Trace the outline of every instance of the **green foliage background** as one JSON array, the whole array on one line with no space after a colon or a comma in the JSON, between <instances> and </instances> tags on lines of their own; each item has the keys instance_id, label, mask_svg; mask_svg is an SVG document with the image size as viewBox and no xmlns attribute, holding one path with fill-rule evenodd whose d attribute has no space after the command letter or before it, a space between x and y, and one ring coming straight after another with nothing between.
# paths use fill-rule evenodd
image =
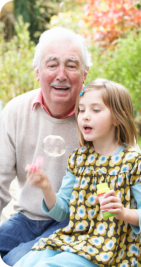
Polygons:
<instances>
[{"instance_id":1,"label":"green foliage background","mask_svg":"<svg viewBox=\"0 0 141 267\"><path fill-rule=\"evenodd\" d=\"M89 70L87 78L86 83L88 83L92 80L98 77L104 78L118 82L124 85L128 89L130 94L132 98L133 103L137 111L141 109L141 29L137 30L139 31L135 30L127 34L126 38L120 38L113 44L115 49L110 50L108 49L103 52L99 46L94 46L90 48L92 57L93 66Z\"/></svg>"},{"instance_id":2,"label":"green foliage background","mask_svg":"<svg viewBox=\"0 0 141 267\"><path fill-rule=\"evenodd\" d=\"M3 24L0 24L0 99L2 99L3 107L10 100L16 96L20 94L24 93L33 89L39 87L39 85L36 80L35 74L34 73L34 69L32 65L32 61L34 53L35 48L35 44L30 40L28 28L29 24L27 23L24 24L22 17L19 17L19 20L15 27L16 34L9 42L5 42L3 28Z\"/></svg>"}]
</instances>

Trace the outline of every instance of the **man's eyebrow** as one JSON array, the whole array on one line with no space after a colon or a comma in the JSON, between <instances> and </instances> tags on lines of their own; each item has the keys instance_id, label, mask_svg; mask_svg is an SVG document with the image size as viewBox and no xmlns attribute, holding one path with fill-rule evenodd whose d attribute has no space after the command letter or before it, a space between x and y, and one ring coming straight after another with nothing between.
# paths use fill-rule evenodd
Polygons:
<instances>
[{"instance_id":1,"label":"man's eyebrow","mask_svg":"<svg viewBox=\"0 0 141 267\"><path fill-rule=\"evenodd\" d=\"M79 62L77 58L71 57L64 59L66 60L61 60L57 57L53 56L52 57L48 57L46 60L46 62L52 61L56 61L54 60L59 61L64 61L62 62L66 61L65 62L71 61L72 62L76 62L78 65Z\"/></svg>"},{"instance_id":2,"label":"man's eyebrow","mask_svg":"<svg viewBox=\"0 0 141 267\"><path fill-rule=\"evenodd\" d=\"M78 59L71 57L67 59L67 61L71 61L78 62Z\"/></svg>"},{"instance_id":3,"label":"man's eyebrow","mask_svg":"<svg viewBox=\"0 0 141 267\"><path fill-rule=\"evenodd\" d=\"M46 61L47 62L54 60L58 60L58 58L53 56L54 57L48 57Z\"/></svg>"}]
</instances>

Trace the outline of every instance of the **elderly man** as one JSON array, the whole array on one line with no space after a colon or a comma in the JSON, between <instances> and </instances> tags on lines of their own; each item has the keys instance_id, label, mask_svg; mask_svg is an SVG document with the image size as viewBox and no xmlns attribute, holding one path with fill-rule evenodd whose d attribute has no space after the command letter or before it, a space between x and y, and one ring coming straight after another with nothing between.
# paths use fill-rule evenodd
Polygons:
<instances>
[{"instance_id":1,"label":"elderly man","mask_svg":"<svg viewBox=\"0 0 141 267\"><path fill-rule=\"evenodd\" d=\"M76 99L85 81L89 67L91 63L89 54L87 50L85 40L79 35L70 30L59 27L46 31L42 34L36 47L33 63L35 70L37 79L40 84L41 89L36 89L27 93L17 97L8 103L1 115L0 120L0 145L1 149L0 172L0 213L10 200L9 187L11 181L17 176L19 185L18 198L14 208L17 213L1 225L0 230L0 252L4 262L11 266L30 250L33 245L42 237L47 237L54 231L67 225L68 219L62 222L58 222L52 219L42 211L42 192L38 189L29 185L26 180L25 167L27 163L35 162L38 155L44 156L43 169L47 174L51 182L53 189L57 193L61 185L62 179L65 174L67 163L67 158L78 145L77 128L74 113L74 108ZM67 151L62 157L52 158L44 153L42 147L42 140L49 135L59 135L65 139L67 146Z\"/></svg>"}]
</instances>

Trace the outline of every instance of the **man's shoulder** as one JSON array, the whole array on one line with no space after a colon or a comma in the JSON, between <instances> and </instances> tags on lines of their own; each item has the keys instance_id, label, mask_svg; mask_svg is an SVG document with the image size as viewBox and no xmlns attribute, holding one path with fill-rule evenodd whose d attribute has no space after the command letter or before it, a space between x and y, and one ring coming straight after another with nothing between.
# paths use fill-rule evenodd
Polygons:
<instances>
[{"instance_id":1,"label":"man's shoulder","mask_svg":"<svg viewBox=\"0 0 141 267\"><path fill-rule=\"evenodd\" d=\"M40 88L39 89L35 89L25 93L18 96L17 96L8 102L5 108L8 109L13 109L18 108L24 104L24 105L29 104L33 102L33 104L36 99L38 94L39 94Z\"/></svg>"},{"instance_id":2,"label":"man's shoulder","mask_svg":"<svg viewBox=\"0 0 141 267\"><path fill-rule=\"evenodd\" d=\"M29 101L34 101L34 98L35 100L38 94L39 94L40 88L36 89L35 89L25 93L18 96L17 96L10 101L9 103L12 102L16 103L17 102L18 104L19 101L22 102L26 100Z\"/></svg>"},{"instance_id":3,"label":"man's shoulder","mask_svg":"<svg viewBox=\"0 0 141 267\"><path fill-rule=\"evenodd\" d=\"M8 117L15 116L15 118L19 115L17 114L22 114L25 109L27 113L29 109L30 110L31 110L33 106L33 103L36 101L37 97L38 93L39 95L40 87L39 89L35 89L31 91L25 93L16 97L9 101L3 110L1 114L2 117L4 118Z\"/></svg>"}]
</instances>

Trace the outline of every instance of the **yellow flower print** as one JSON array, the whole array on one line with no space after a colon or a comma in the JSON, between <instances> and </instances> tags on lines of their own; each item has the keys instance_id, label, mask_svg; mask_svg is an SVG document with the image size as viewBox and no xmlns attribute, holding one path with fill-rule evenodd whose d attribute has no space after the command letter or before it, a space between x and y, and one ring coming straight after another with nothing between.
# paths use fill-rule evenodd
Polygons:
<instances>
[{"instance_id":1,"label":"yellow flower print","mask_svg":"<svg viewBox=\"0 0 141 267\"><path fill-rule=\"evenodd\" d=\"M121 164L122 160L122 158L120 154L116 155L113 155L111 159L111 161L113 165L117 165Z\"/></svg>"},{"instance_id":2,"label":"yellow flower print","mask_svg":"<svg viewBox=\"0 0 141 267\"><path fill-rule=\"evenodd\" d=\"M123 202L124 198L124 188L120 188L120 191L116 190L115 192L118 198L122 200L120 201Z\"/></svg>"},{"instance_id":3,"label":"yellow flower print","mask_svg":"<svg viewBox=\"0 0 141 267\"><path fill-rule=\"evenodd\" d=\"M118 266L116 267L130 267L127 260L124 260L123 263L118 264Z\"/></svg>"},{"instance_id":4,"label":"yellow flower print","mask_svg":"<svg viewBox=\"0 0 141 267\"><path fill-rule=\"evenodd\" d=\"M76 176L73 188L76 190L78 190L80 187L81 180L80 177L78 177Z\"/></svg>"},{"instance_id":5,"label":"yellow flower print","mask_svg":"<svg viewBox=\"0 0 141 267\"><path fill-rule=\"evenodd\" d=\"M135 240L137 241L138 237L139 238L137 234L136 235L132 229L130 229L129 237L128 241L133 243L134 239ZM140 241L141 240L138 241L139 243Z\"/></svg>"},{"instance_id":6,"label":"yellow flower print","mask_svg":"<svg viewBox=\"0 0 141 267\"><path fill-rule=\"evenodd\" d=\"M63 239L63 242L68 243L74 242L75 238L75 236L73 236L65 235Z\"/></svg>"},{"instance_id":7,"label":"yellow flower print","mask_svg":"<svg viewBox=\"0 0 141 267\"><path fill-rule=\"evenodd\" d=\"M91 221L88 233L89 234L93 233L94 225L94 223L92 219ZM88 236L90 235L86 235ZM88 237L88 238L89 238L90 237Z\"/></svg>"},{"instance_id":8,"label":"yellow flower print","mask_svg":"<svg viewBox=\"0 0 141 267\"><path fill-rule=\"evenodd\" d=\"M96 160L96 164L94 165L99 166L100 166L99 160Z\"/></svg>"},{"instance_id":9,"label":"yellow flower print","mask_svg":"<svg viewBox=\"0 0 141 267\"><path fill-rule=\"evenodd\" d=\"M130 187L128 185L125 190L126 196L125 194L125 199L128 201L130 201Z\"/></svg>"},{"instance_id":10,"label":"yellow flower print","mask_svg":"<svg viewBox=\"0 0 141 267\"><path fill-rule=\"evenodd\" d=\"M88 148L84 146L84 147L79 148L78 153L79 154L83 153L87 153L88 152Z\"/></svg>"},{"instance_id":11,"label":"yellow flower print","mask_svg":"<svg viewBox=\"0 0 141 267\"><path fill-rule=\"evenodd\" d=\"M83 166L84 165L84 161L86 157L86 155L84 154L80 155L82 156L77 156L76 161L78 166Z\"/></svg>"},{"instance_id":12,"label":"yellow flower print","mask_svg":"<svg viewBox=\"0 0 141 267\"><path fill-rule=\"evenodd\" d=\"M85 162L86 166L90 165L94 165L96 160L95 154L91 154L87 157L86 164Z\"/></svg>"},{"instance_id":13,"label":"yellow flower print","mask_svg":"<svg viewBox=\"0 0 141 267\"><path fill-rule=\"evenodd\" d=\"M128 173L129 172L132 166L132 164L130 168L130 165L128 164L124 164L121 168L121 173Z\"/></svg>"},{"instance_id":14,"label":"yellow flower print","mask_svg":"<svg viewBox=\"0 0 141 267\"><path fill-rule=\"evenodd\" d=\"M138 257L138 261L136 260L137 259L132 257L131 260L132 266L138 267L137 266L139 265L137 264L141 262L139 258Z\"/></svg>"},{"instance_id":15,"label":"yellow flower print","mask_svg":"<svg viewBox=\"0 0 141 267\"><path fill-rule=\"evenodd\" d=\"M119 262L121 259L124 260L126 256L126 247L124 244L123 246L118 253L118 258L117 262Z\"/></svg>"},{"instance_id":16,"label":"yellow flower print","mask_svg":"<svg viewBox=\"0 0 141 267\"><path fill-rule=\"evenodd\" d=\"M77 213L75 216L75 217L78 221L81 217L81 219L86 219L87 217L86 207L84 205L80 205L82 206L78 207L76 211Z\"/></svg>"},{"instance_id":17,"label":"yellow flower print","mask_svg":"<svg viewBox=\"0 0 141 267\"><path fill-rule=\"evenodd\" d=\"M72 229L74 224L73 221L70 220L68 226L65 227L61 230L65 233L71 233Z\"/></svg>"},{"instance_id":18,"label":"yellow flower print","mask_svg":"<svg viewBox=\"0 0 141 267\"><path fill-rule=\"evenodd\" d=\"M75 218L74 217L75 210L74 206L70 206L69 210L70 214L70 218L71 220Z\"/></svg>"},{"instance_id":19,"label":"yellow flower print","mask_svg":"<svg viewBox=\"0 0 141 267\"><path fill-rule=\"evenodd\" d=\"M109 238L105 240L104 244L105 243L105 245L103 246L103 250L106 252L107 251L114 250L115 249L116 239L114 237L111 239Z\"/></svg>"},{"instance_id":20,"label":"yellow flower print","mask_svg":"<svg viewBox=\"0 0 141 267\"><path fill-rule=\"evenodd\" d=\"M93 177L91 182L93 183L90 185L90 191L94 191L92 190L96 191L96 187L97 189L96 184L94 175L93 173Z\"/></svg>"},{"instance_id":21,"label":"yellow flower print","mask_svg":"<svg viewBox=\"0 0 141 267\"><path fill-rule=\"evenodd\" d=\"M68 165L71 167L69 168L74 168L75 158L75 153L74 152L68 160L67 166Z\"/></svg>"},{"instance_id":22,"label":"yellow flower print","mask_svg":"<svg viewBox=\"0 0 141 267\"><path fill-rule=\"evenodd\" d=\"M85 202L88 207L94 206L96 203L96 201L94 195L95 194L89 193L86 195L86 200L87 198L86 202Z\"/></svg>"},{"instance_id":23,"label":"yellow flower print","mask_svg":"<svg viewBox=\"0 0 141 267\"><path fill-rule=\"evenodd\" d=\"M112 267L116 266L115 267L117 266L113 264L115 264L115 257L113 256L109 263Z\"/></svg>"},{"instance_id":24,"label":"yellow flower print","mask_svg":"<svg viewBox=\"0 0 141 267\"><path fill-rule=\"evenodd\" d=\"M123 231L126 232L127 232L128 224L126 222L123 228Z\"/></svg>"},{"instance_id":25,"label":"yellow flower print","mask_svg":"<svg viewBox=\"0 0 141 267\"><path fill-rule=\"evenodd\" d=\"M125 154L125 161L134 163L135 159L137 155L137 153L135 152L129 152Z\"/></svg>"},{"instance_id":26,"label":"yellow flower print","mask_svg":"<svg viewBox=\"0 0 141 267\"><path fill-rule=\"evenodd\" d=\"M87 240L87 235L82 234L81 236L79 232L78 240L83 243L83 245L87 242L84 240Z\"/></svg>"},{"instance_id":27,"label":"yellow flower print","mask_svg":"<svg viewBox=\"0 0 141 267\"><path fill-rule=\"evenodd\" d=\"M82 222L78 221L75 225L75 229L74 232L85 232L88 226L88 225L87 221L83 220Z\"/></svg>"},{"instance_id":28,"label":"yellow flower print","mask_svg":"<svg viewBox=\"0 0 141 267\"><path fill-rule=\"evenodd\" d=\"M114 164L111 159L109 162L109 165L110 167L114 167Z\"/></svg>"},{"instance_id":29,"label":"yellow flower print","mask_svg":"<svg viewBox=\"0 0 141 267\"><path fill-rule=\"evenodd\" d=\"M98 254L98 250L92 246L91 245L87 245L86 250L91 256L94 256L97 252Z\"/></svg>"},{"instance_id":30,"label":"yellow flower print","mask_svg":"<svg viewBox=\"0 0 141 267\"><path fill-rule=\"evenodd\" d=\"M74 251L75 253L74 249L66 245L63 245L62 247L61 245L61 249L64 251L73 253Z\"/></svg>"},{"instance_id":31,"label":"yellow flower print","mask_svg":"<svg viewBox=\"0 0 141 267\"><path fill-rule=\"evenodd\" d=\"M96 157L97 155L96 151L95 153L94 151L94 147L90 147L92 148L89 148L89 152L90 154L94 153Z\"/></svg>"},{"instance_id":32,"label":"yellow flower print","mask_svg":"<svg viewBox=\"0 0 141 267\"><path fill-rule=\"evenodd\" d=\"M75 205L76 203L76 201L78 197L78 192L74 190L73 190L70 200L70 204Z\"/></svg>"},{"instance_id":33,"label":"yellow flower print","mask_svg":"<svg viewBox=\"0 0 141 267\"><path fill-rule=\"evenodd\" d=\"M83 190L85 189L86 190L88 188L89 184L88 184L90 180L90 178L88 177L82 177L81 184L82 185L80 185Z\"/></svg>"},{"instance_id":34,"label":"yellow flower print","mask_svg":"<svg viewBox=\"0 0 141 267\"><path fill-rule=\"evenodd\" d=\"M122 241L120 245L121 249L123 247L126 240L126 233L124 234L120 237L121 242Z\"/></svg>"},{"instance_id":35,"label":"yellow flower print","mask_svg":"<svg viewBox=\"0 0 141 267\"><path fill-rule=\"evenodd\" d=\"M97 214L95 209L87 208L88 219L90 220L94 219L97 215Z\"/></svg>"},{"instance_id":36,"label":"yellow flower print","mask_svg":"<svg viewBox=\"0 0 141 267\"><path fill-rule=\"evenodd\" d=\"M128 246L128 250L127 255L129 256L134 255L139 256L140 254L140 250L138 246L134 244L129 244Z\"/></svg>"},{"instance_id":37,"label":"yellow flower print","mask_svg":"<svg viewBox=\"0 0 141 267\"><path fill-rule=\"evenodd\" d=\"M114 174L114 176L118 174L120 168L118 167L113 167L115 168L111 168L108 170L108 174L113 176Z\"/></svg>"},{"instance_id":38,"label":"yellow flower print","mask_svg":"<svg viewBox=\"0 0 141 267\"><path fill-rule=\"evenodd\" d=\"M113 251L112 253L111 251L107 253L103 252L99 253L98 257L97 255L96 258L99 262L100 261L101 261L105 264L107 264L113 256Z\"/></svg>"},{"instance_id":39,"label":"yellow flower print","mask_svg":"<svg viewBox=\"0 0 141 267\"><path fill-rule=\"evenodd\" d=\"M93 236L95 237L91 237L89 241L93 246L94 244L94 247L101 248L104 241L104 238L102 237Z\"/></svg>"},{"instance_id":40,"label":"yellow flower print","mask_svg":"<svg viewBox=\"0 0 141 267\"><path fill-rule=\"evenodd\" d=\"M117 184L116 183L117 187L123 187L123 186L125 183L125 175L126 174L122 173L118 175Z\"/></svg>"},{"instance_id":41,"label":"yellow flower print","mask_svg":"<svg viewBox=\"0 0 141 267\"><path fill-rule=\"evenodd\" d=\"M128 201L125 205L126 208L130 209L130 201Z\"/></svg>"},{"instance_id":42,"label":"yellow flower print","mask_svg":"<svg viewBox=\"0 0 141 267\"><path fill-rule=\"evenodd\" d=\"M84 199L86 195L86 191L85 190L81 190L79 193L78 200L78 206L80 203L83 204L85 203L85 199Z\"/></svg>"},{"instance_id":43,"label":"yellow flower print","mask_svg":"<svg viewBox=\"0 0 141 267\"><path fill-rule=\"evenodd\" d=\"M103 166L107 166L108 164L108 159L109 157L102 155L101 157L100 155L97 161L99 161L99 162L98 166L102 165Z\"/></svg>"},{"instance_id":44,"label":"yellow flower print","mask_svg":"<svg viewBox=\"0 0 141 267\"><path fill-rule=\"evenodd\" d=\"M107 224L106 222L100 223L102 222L98 222L96 225L96 230L95 228L94 233L95 235L100 234L102 236L104 236L106 234L108 225Z\"/></svg>"},{"instance_id":45,"label":"yellow flower print","mask_svg":"<svg viewBox=\"0 0 141 267\"><path fill-rule=\"evenodd\" d=\"M83 242L79 241L75 241L77 242L74 242L73 248L77 250L78 252L78 250L82 250L83 246Z\"/></svg>"},{"instance_id":46,"label":"yellow flower print","mask_svg":"<svg viewBox=\"0 0 141 267\"><path fill-rule=\"evenodd\" d=\"M89 255L87 255L83 252L85 251L82 251L78 252L78 254L79 255L89 260L90 262L91 260L91 256Z\"/></svg>"},{"instance_id":47,"label":"yellow flower print","mask_svg":"<svg viewBox=\"0 0 141 267\"><path fill-rule=\"evenodd\" d=\"M111 237L115 235L115 229L113 223L109 224L109 226L108 237Z\"/></svg>"}]
</instances>

